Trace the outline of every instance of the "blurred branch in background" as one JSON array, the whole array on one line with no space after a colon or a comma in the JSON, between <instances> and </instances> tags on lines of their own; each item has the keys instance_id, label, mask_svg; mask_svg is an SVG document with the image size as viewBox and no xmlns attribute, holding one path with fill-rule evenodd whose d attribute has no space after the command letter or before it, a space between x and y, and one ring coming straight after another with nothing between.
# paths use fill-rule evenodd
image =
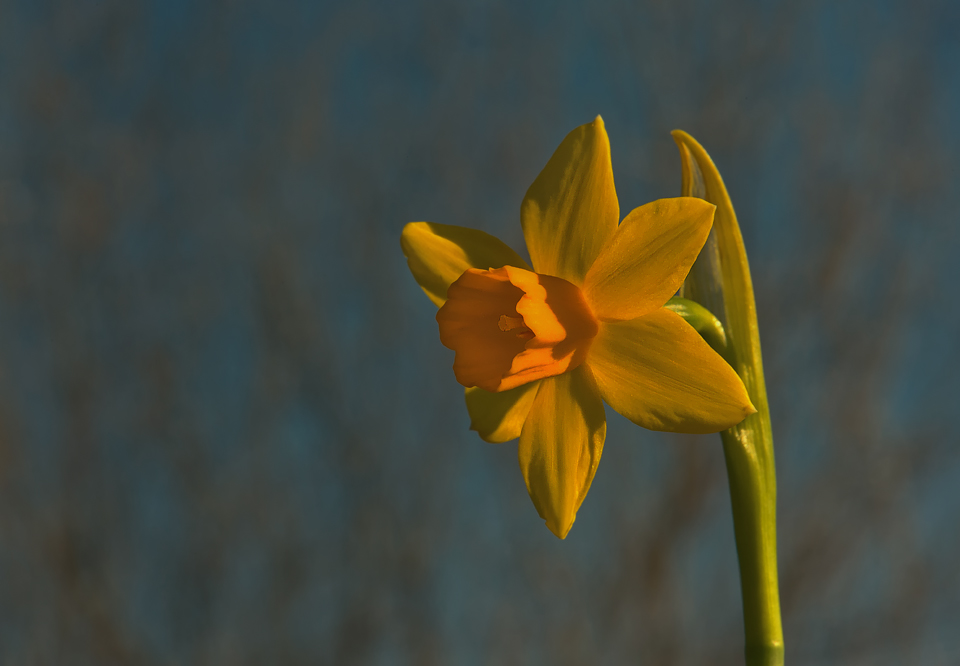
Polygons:
<instances>
[{"instance_id":1,"label":"blurred branch in background","mask_svg":"<svg viewBox=\"0 0 960 666\"><path fill-rule=\"evenodd\" d=\"M679 192L678 163L670 129L694 132L720 166L741 220L755 284L777 448L782 598L789 664L953 664L960 654L956 475L960 469L952 416L960 394L955 375L960 314L949 289L958 240L956 213L958 89L957 10L947 1L883 8L857 3L713 3L689 2L613 3L588 13L562 3L289 3L214 3L200 10L159 2L0 4L0 464L0 661L13 664L550 663L738 664L742 655L737 573L721 451L714 439L640 434L611 414L601 474L565 543L546 534L520 483L513 444L489 446L470 433L448 356L438 352L432 309L404 268L397 242L403 223L417 219L482 228L521 248L517 218L523 191L567 129L603 113L610 133L621 211Z\"/></svg>"}]
</instances>

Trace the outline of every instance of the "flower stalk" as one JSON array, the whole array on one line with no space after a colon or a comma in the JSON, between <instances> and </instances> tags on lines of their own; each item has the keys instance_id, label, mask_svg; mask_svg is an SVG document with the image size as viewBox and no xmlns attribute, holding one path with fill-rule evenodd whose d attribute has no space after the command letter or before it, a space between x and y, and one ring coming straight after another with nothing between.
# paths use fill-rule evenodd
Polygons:
<instances>
[{"instance_id":1,"label":"flower stalk","mask_svg":"<svg viewBox=\"0 0 960 666\"><path fill-rule=\"evenodd\" d=\"M745 632L745 654L747 666L783 666L784 646L780 612L777 564L776 526L776 481L771 423L764 379L754 296L747 258L734 209L722 180L712 160L696 140L683 131L672 132L682 159L682 195L701 198L717 206L713 228L703 249L683 285L680 299L674 299L669 306L690 321L699 321L698 331L731 365L740 377L757 412L747 417L740 423L720 433L727 467L740 572ZM723 349L717 349L717 326L725 336ZM706 309L705 314L689 306L690 300ZM717 324L710 320L710 312L716 314Z\"/></svg>"}]
</instances>

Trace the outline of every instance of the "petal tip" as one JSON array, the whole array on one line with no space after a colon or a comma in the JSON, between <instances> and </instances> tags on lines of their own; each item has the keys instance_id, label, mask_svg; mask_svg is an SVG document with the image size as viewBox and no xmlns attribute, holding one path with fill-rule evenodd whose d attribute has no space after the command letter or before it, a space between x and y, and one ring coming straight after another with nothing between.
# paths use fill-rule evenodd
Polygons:
<instances>
[{"instance_id":1,"label":"petal tip","mask_svg":"<svg viewBox=\"0 0 960 666\"><path fill-rule=\"evenodd\" d=\"M745 396L746 398L746 402L742 404L740 415L742 416L734 423L732 423L728 426L719 429L718 431L727 430L736 427L743 423L743 421L754 414L758 413L758 411L750 399L751 398Z\"/></svg>"},{"instance_id":2,"label":"petal tip","mask_svg":"<svg viewBox=\"0 0 960 666\"><path fill-rule=\"evenodd\" d=\"M561 525L557 524L552 521L544 521L549 530L560 540L565 540L572 526L575 519Z\"/></svg>"},{"instance_id":3,"label":"petal tip","mask_svg":"<svg viewBox=\"0 0 960 666\"><path fill-rule=\"evenodd\" d=\"M409 246L410 242L409 237L414 231L417 224L423 224L416 222L407 222L404 226L401 232L400 239L401 248L405 257L408 257Z\"/></svg>"},{"instance_id":4,"label":"petal tip","mask_svg":"<svg viewBox=\"0 0 960 666\"><path fill-rule=\"evenodd\" d=\"M685 200L683 204L701 209L705 214L709 212L712 217L715 213L717 206L713 203L699 197L679 197Z\"/></svg>"}]
</instances>

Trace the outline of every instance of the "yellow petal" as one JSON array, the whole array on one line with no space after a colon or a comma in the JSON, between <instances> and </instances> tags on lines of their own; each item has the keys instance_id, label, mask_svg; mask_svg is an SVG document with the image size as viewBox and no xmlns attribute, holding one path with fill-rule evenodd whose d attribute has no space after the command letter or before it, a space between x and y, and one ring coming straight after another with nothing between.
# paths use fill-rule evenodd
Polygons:
<instances>
[{"instance_id":1,"label":"yellow petal","mask_svg":"<svg viewBox=\"0 0 960 666\"><path fill-rule=\"evenodd\" d=\"M486 391L478 387L465 389L465 397L468 411L471 418L471 429L477 432L483 440L492 443L503 443L518 437L535 398L539 382L535 381L508 391L495 393Z\"/></svg>"},{"instance_id":2,"label":"yellow petal","mask_svg":"<svg viewBox=\"0 0 960 666\"><path fill-rule=\"evenodd\" d=\"M521 207L521 221L532 264L536 272L560 277L580 286L586 273L610 235L616 230L619 219L619 209L612 171L609 142L602 119L598 116L593 122L579 127L568 134L527 192Z\"/></svg>"},{"instance_id":3,"label":"yellow petal","mask_svg":"<svg viewBox=\"0 0 960 666\"><path fill-rule=\"evenodd\" d=\"M594 341L585 364L592 370L602 397L612 408L638 425L653 430L692 433L712 433L731 427L755 411L742 382L733 370L680 316L669 310L662 308L637 319L625 322L601 324L600 331Z\"/></svg>"},{"instance_id":4,"label":"yellow petal","mask_svg":"<svg viewBox=\"0 0 960 666\"><path fill-rule=\"evenodd\" d=\"M489 269L502 267L506 265L529 269L528 265L515 251L495 237L476 229L426 222L411 222L404 227L401 237L401 246L412 274L428 297L439 307L446 301L448 287L469 268Z\"/></svg>"},{"instance_id":5,"label":"yellow petal","mask_svg":"<svg viewBox=\"0 0 960 666\"><path fill-rule=\"evenodd\" d=\"M634 319L660 307L679 289L708 236L713 220L715 206L698 198L682 197L655 201L635 209L625 218L588 272L584 284L584 292L596 316L603 321L622 321Z\"/></svg>"},{"instance_id":6,"label":"yellow petal","mask_svg":"<svg viewBox=\"0 0 960 666\"><path fill-rule=\"evenodd\" d=\"M591 374L582 366L572 371L542 381L521 433L518 452L520 465L531 499L550 530L561 539L567 535L576 517L576 513L588 491L602 453L606 430L604 409Z\"/></svg>"}]
</instances>

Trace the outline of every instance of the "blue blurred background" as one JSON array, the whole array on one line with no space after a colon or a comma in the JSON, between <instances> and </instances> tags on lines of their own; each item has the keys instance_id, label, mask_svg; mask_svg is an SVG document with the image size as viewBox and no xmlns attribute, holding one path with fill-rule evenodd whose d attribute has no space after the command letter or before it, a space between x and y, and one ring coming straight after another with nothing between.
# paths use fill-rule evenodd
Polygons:
<instances>
[{"instance_id":1,"label":"blue blurred background","mask_svg":"<svg viewBox=\"0 0 960 666\"><path fill-rule=\"evenodd\" d=\"M433 308L408 273L398 242L403 224L418 219L481 228L522 249L518 209L524 192L567 132L601 113L607 124L622 212L680 191L680 160L668 131L685 128L712 153L738 210L756 288L777 452L781 586L788 665L960 664L960 443L954 423L960 404L957 279L960 86L960 5L949 0L904 2L663 0L589 3L443 0L312 2L137 0L0 1L0 662L7 664L742 664L739 583L720 438L666 435L639 430L608 409L608 441L593 487L566 542L549 534L528 498L516 460L516 444L488 445L471 432L449 351L439 344Z\"/></svg>"}]
</instances>

